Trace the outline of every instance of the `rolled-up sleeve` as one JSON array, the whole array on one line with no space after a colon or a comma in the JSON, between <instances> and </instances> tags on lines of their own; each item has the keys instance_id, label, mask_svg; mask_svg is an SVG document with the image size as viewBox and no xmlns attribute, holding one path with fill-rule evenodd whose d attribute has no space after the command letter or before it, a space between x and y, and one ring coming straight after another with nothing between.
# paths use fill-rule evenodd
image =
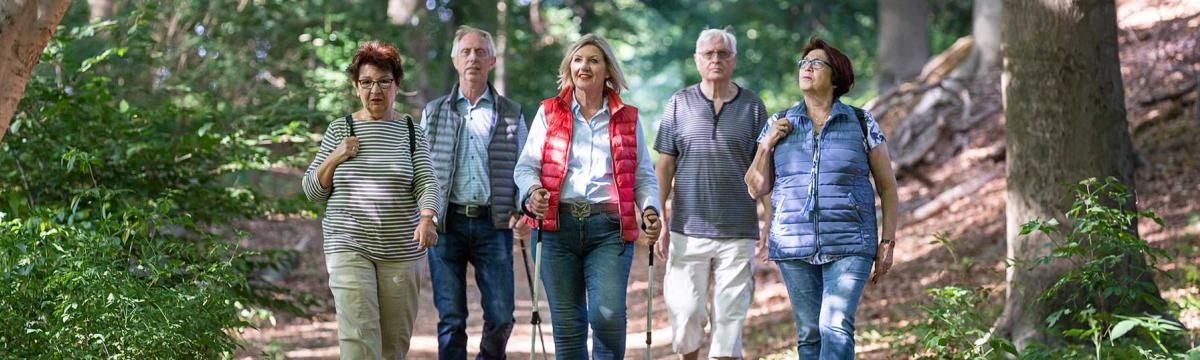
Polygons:
<instances>
[{"instance_id":1,"label":"rolled-up sleeve","mask_svg":"<svg viewBox=\"0 0 1200 360\"><path fill-rule=\"evenodd\" d=\"M540 178L542 159L542 150L545 138L547 127L543 108L539 107L532 123L528 130L527 138L521 151L520 156L514 170L514 181L519 190L518 200L532 188L538 186L542 186Z\"/></svg>"}]
</instances>

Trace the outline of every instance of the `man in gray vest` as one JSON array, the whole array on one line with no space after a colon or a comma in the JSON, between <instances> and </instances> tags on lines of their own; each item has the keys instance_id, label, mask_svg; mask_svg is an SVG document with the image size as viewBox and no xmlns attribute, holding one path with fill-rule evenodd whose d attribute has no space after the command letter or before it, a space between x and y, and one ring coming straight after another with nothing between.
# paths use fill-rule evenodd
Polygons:
<instances>
[{"instance_id":1,"label":"man in gray vest","mask_svg":"<svg viewBox=\"0 0 1200 360\"><path fill-rule=\"evenodd\" d=\"M455 34L451 57L459 80L448 94L433 100L424 107L421 124L429 143L431 157L444 200L437 214L446 214L438 223L438 244L429 250L429 261L435 306L439 312L438 333L440 359L466 359L466 321L468 314L466 292L466 265L474 266L476 283L481 293L484 323L478 358L484 359L504 359L507 342L513 328L514 284L512 247L514 235L520 239L529 238L529 229L519 220L518 193L513 181L513 169L526 137L527 130L520 105L496 92L487 79L495 63L494 43L489 32L463 25Z\"/></svg>"},{"instance_id":2,"label":"man in gray vest","mask_svg":"<svg viewBox=\"0 0 1200 360\"><path fill-rule=\"evenodd\" d=\"M764 125L768 116L763 102L757 94L732 82L732 74L737 61L736 39L730 31L709 28L700 33L694 57L702 82L678 91L669 99L664 109L655 146L660 155L656 168L662 204L668 209L662 217L670 231L663 231L654 246L656 256L667 260L663 292L672 326L673 350L686 359L696 359L704 339L704 324L710 320L706 310L706 303L711 295L713 304L711 345L707 357L721 359L742 358L742 332L753 289L751 262L757 245L765 244L766 234L765 209L756 217L756 202L749 195L743 178L755 155L757 135ZM710 275L712 279L712 294L708 294Z\"/></svg>"}]
</instances>

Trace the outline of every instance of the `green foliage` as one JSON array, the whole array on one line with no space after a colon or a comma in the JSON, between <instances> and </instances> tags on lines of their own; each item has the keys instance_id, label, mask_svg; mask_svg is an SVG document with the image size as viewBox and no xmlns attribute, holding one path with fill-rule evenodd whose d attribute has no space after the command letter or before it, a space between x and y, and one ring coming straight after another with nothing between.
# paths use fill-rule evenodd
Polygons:
<instances>
[{"instance_id":1,"label":"green foliage","mask_svg":"<svg viewBox=\"0 0 1200 360\"><path fill-rule=\"evenodd\" d=\"M1070 270L1042 294L1039 301L1051 301L1057 304L1091 304L1101 313L1127 310L1148 304L1155 310L1162 310L1166 308L1153 281L1154 268L1144 264L1153 264L1160 258L1168 256L1165 251L1152 247L1137 235L1135 226L1137 218L1148 218L1162 226L1162 220L1152 212L1130 210L1132 195L1127 187L1110 177L1105 180L1088 179L1070 187L1075 200L1066 217L1073 226L1070 232L1060 235L1057 231L1057 221L1032 220L1022 226L1021 235L1039 232L1050 237L1052 245L1051 253L1039 259L1033 264L1047 264L1061 259L1070 262Z\"/></svg>"},{"instance_id":2,"label":"green foliage","mask_svg":"<svg viewBox=\"0 0 1200 360\"><path fill-rule=\"evenodd\" d=\"M1054 261L1067 261L1070 269L1040 295L1039 300L1059 309L1047 318L1047 327L1068 337L1090 343L1096 359L1104 358L1106 351L1124 356L1135 354L1142 358L1167 358L1186 349L1175 341L1164 343L1167 338L1185 334L1186 330L1177 321L1164 319L1157 314L1167 311L1168 305L1160 296L1153 277L1160 271L1151 265L1161 258L1170 258L1165 251L1152 247L1136 233L1136 221L1140 218L1149 218L1161 226L1164 222L1151 211L1132 210L1133 197L1129 189L1113 177L1102 180L1091 178L1069 187L1075 201L1065 215L1072 227L1069 233L1059 233L1057 221L1034 220L1022 226L1021 235L1028 235L1037 232L1049 237L1052 247L1049 254L1032 263L1048 264Z\"/></svg>"},{"instance_id":3,"label":"green foliage","mask_svg":"<svg viewBox=\"0 0 1200 360\"><path fill-rule=\"evenodd\" d=\"M208 236L204 239L186 239L153 231L147 223L131 220L139 216L169 216L167 208L146 209L159 214L127 214L124 218L89 222L88 226L67 226L60 221L62 215L44 211L26 219L0 220L0 292L0 306L0 358L214 358L233 351L239 344L225 330L250 325L250 318L238 314L256 303L274 303L273 292L262 293L244 272L263 254L238 249L225 241Z\"/></svg>"},{"instance_id":4,"label":"green foliage","mask_svg":"<svg viewBox=\"0 0 1200 360\"><path fill-rule=\"evenodd\" d=\"M1133 197L1126 186L1110 177L1102 181L1094 178L1070 186L1068 191L1075 200L1064 216L1071 227L1070 232L1062 233L1057 219L1031 221L1021 226L1021 236L1039 233L1050 238L1051 252L1044 257L1016 262L1020 266L1036 267L1059 261L1069 262L1071 268L1039 296L1039 300L1055 309L1046 319L1046 328L1072 341L1050 347L1034 345L1022 350L1018 357L1024 359L1096 358L1145 359L1192 359L1200 356L1200 349L1183 344L1179 337L1187 332L1177 321L1156 314L1170 313L1168 304L1159 296L1153 277L1161 272L1148 264L1170 256L1138 237L1134 225L1139 218L1150 219L1161 225L1162 221L1151 211L1131 210ZM925 320L896 334L899 353L941 359L977 359L1019 354L1006 341L991 337L988 330L994 315L979 311L987 295L984 289L968 290L957 286L928 290L934 302L919 307ZM1200 306L1183 298L1175 306L1174 311ZM954 254L953 243L943 236L937 236L934 243L943 244Z\"/></svg>"},{"instance_id":5,"label":"green foliage","mask_svg":"<svg viewBox=\"0 0 1200 360\"><path fill-rule=\"evenodd\" d=\"M154 4L139 6L117 20L58 29L26 91L0 153L0 235L0 323L0 358L212 358L231 353L240 343L231 330L271 318L267 308L300 314L313 302L307 297L257 279L253 274L291 261L296 254L282 251L251 251L237 247L236 240L244 236L230 226L232 221L279 212L288 203L272 201L238 180L238 172L269 167L275 156L256 139L264 129L231 119L245 119L246 108L204 106L216 96L144 68L163 68L164 58L146 33L151 29L148 19L159 11ZM144 93L128 90L138 83Z\"/></svg>"},{"instance_id":6,"label":"green foliage","mask_svg":"<svg viewBox=\"0 0 1200 360\"><path fill-rule=\"evenodd\" d=\"M918 306L920 313L916 322L908 327L893 334L892 348L902 354L914 355L918 358L927 359L1001 359L1010 354L1015 356L1018 350L1009 342L1000 338L992 337L989 332L992 317L996 315L978 310L985 305L990 294L987 288L975 288L971 289L953 286L939 288L927 289L926 293L932 298L932 304Z\"/></svg>"}]
</instances>

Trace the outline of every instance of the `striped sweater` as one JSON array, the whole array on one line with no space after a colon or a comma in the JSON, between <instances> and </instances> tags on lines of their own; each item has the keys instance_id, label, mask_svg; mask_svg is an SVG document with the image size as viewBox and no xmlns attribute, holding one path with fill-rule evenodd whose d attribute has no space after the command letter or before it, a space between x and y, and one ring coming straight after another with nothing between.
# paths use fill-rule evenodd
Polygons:
<instances>
[{"instance_id":1,"label":"striped sweater","mask_svg":"<svg viewBox=\"0 0 1200 360\"><path fill-rule=\"evenodd\" d=\"M303 190L310 200L326 203L326 212L322 224L325 253L358 252L372 259L388 261L412 261L424 256L425 251L413 242L413 234L419 219L419 209L437 209L441 199L423 132L416 131L416 155L410 154L408 127L405 121L411 121L406 115L406 119L381 121L354 120L355 132L359 140L359 150L356 156L338 165L334 172L331 188L322 188L317 177L317 170L330 154L349 134L344 117L334 120L326 130L318 154L307 170L302 181Z\"/></svg>"}]
</instances>

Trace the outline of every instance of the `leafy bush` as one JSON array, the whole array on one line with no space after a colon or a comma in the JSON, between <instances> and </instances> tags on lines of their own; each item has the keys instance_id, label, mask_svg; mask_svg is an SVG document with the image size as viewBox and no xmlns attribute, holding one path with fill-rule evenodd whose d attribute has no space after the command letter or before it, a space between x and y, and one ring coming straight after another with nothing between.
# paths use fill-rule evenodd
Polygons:
<instances>
[{"instance_id":1,"label":"leafy bush","mask_svg":"<svg viewBox=\"0 0 1200 360\"><path fill-rule=\"evenodd\" d=\"M258 254L237 249L229 243L211 237L200 241L153 233L144 222L113 220L91 222L88 226L68 226L54 220L55 214L45 214L49 216L0 221L0 292L4 300L0 304L0 345L0 358L212 358L236 348L237 341L223 330L250 324L237 313L242 308L257 303L258 293L243 270Z\"/></svg>"},{"instance_id":2,"label":"leafy bush","mask_svg":"<svg viewBox=\"0 0 1200 360\"><path fill-rule=\"evenodd\" d=\"M1022 226L1021 235L1040 233L1047 235L1053 247L1049 254L1033 262L1035 266L1053 261L1068 261L1071 268L1039 296L1039 300L1059 309L1047 318L1047 328L1090 345L1096 359L1104 358L1106 350L1113 352L1112 356L1144 358L1168 358L1173 354L1188 351L1184 344L1165 340L1187 332L1177 321L1163 318L1159 315L1167 312L1169 306L1160 296L1153 277L1161 271L1151 265L1161 258L1170 258L1165 251L1153 247L1137 235L1135 225L1139 218L1149 218L1161 226L1164 222L1151 211L1130 209L1133 197L1129 189L1113 177L1102 180L1090 178L1069 187L1075 201L1065 215L1072 226L1069 233L1059 233L1057 220L1034 220Z\"/></svg>"},{"instance_id":3,"label":"leafy bush","mask_svg":"<svg viewBox=\"0 0 1200 360\"><path fill-rule=\"evenodd\" d=\"M895 345L902 354L941 359L984 359L1015 355L1023 359L1057 359L1082 357L1132 359L1200 359L1200 347L1190 348L1179 339L1187 331L1177 321L1157 315L1188 307L1190 303L1182 300L1173 310L1159 295L1153 277L1161 271L1150 265L1170 255L1153 247L1134 232L1138 218L1148 218L1161 225L1163 221L1151 211L1139 211L1128 209L1133 197L1127 187L1110 177L1102 181L1094 178L1070 186L1069 191L1075 201L1065 215L1073 226L1068 233L1060 233L1058 220L1034 220L1022 225L1021 235L1041 233L1050 237L1052 249L1048 255L1031 261L1017 262L1019 266L1041 266L1054 261L1068 261L1072 267L1039 296L1039 300L1058 308L1046 320L1047 329L1074 341L1050 347L1033 345L1019 353L1007 341L990 336L989 329L994 315L978 311L989 293L984 289L966 289L954 286L928 290L933 304L919 306L924 321L897 332Z\"/></svg>"},{"instance_id":4,"label":"leafy bush","mask_svg":"<svg viewBox=\"0 0 1200 360\"><path fill-rule=\"evenodd\" d=\"M991 292L985 288L975 288L971 289L953 286L927 289L926 293L932 298L932 304L917 306L921 313L917 322L904 329L893 334L895 339L892 345L899 353L914 355L918 358L931 359L1001 359L1007 354L1017 354L1015 347L1003 339L991 337L989 331L993 314L979 311L980 307L985 305Z\"/></svg>"},{"instance_id":5,"label":"leafy bush","mask_svg":"<svg viewBox=\"0 0 1200 360\"><path fill-rule=\"evenodd\" d=\"M312 300L253 277L254 272L284 264L296 255L285 251L250 251L235 244L242 235L230 223L240 219L280 212L292 199L266 199L250 186L237 180L240 172L272 166L276 153L258 145L260 136L272 134L271 128L229 119L242 119L251 109L196 106L194 102L213 96L142 69L160 67L164 61L145 31L149 14L157 12L154 4L141 4L120 20L59 29L44 54L0 150L0 315L0 358L216 358L232 352L240 344L232 329L251 325L255 317L270 316L264 308L302 314ZM121 85L137 82L162 91L137 94Z\"/></svg>"}]
</instances>

